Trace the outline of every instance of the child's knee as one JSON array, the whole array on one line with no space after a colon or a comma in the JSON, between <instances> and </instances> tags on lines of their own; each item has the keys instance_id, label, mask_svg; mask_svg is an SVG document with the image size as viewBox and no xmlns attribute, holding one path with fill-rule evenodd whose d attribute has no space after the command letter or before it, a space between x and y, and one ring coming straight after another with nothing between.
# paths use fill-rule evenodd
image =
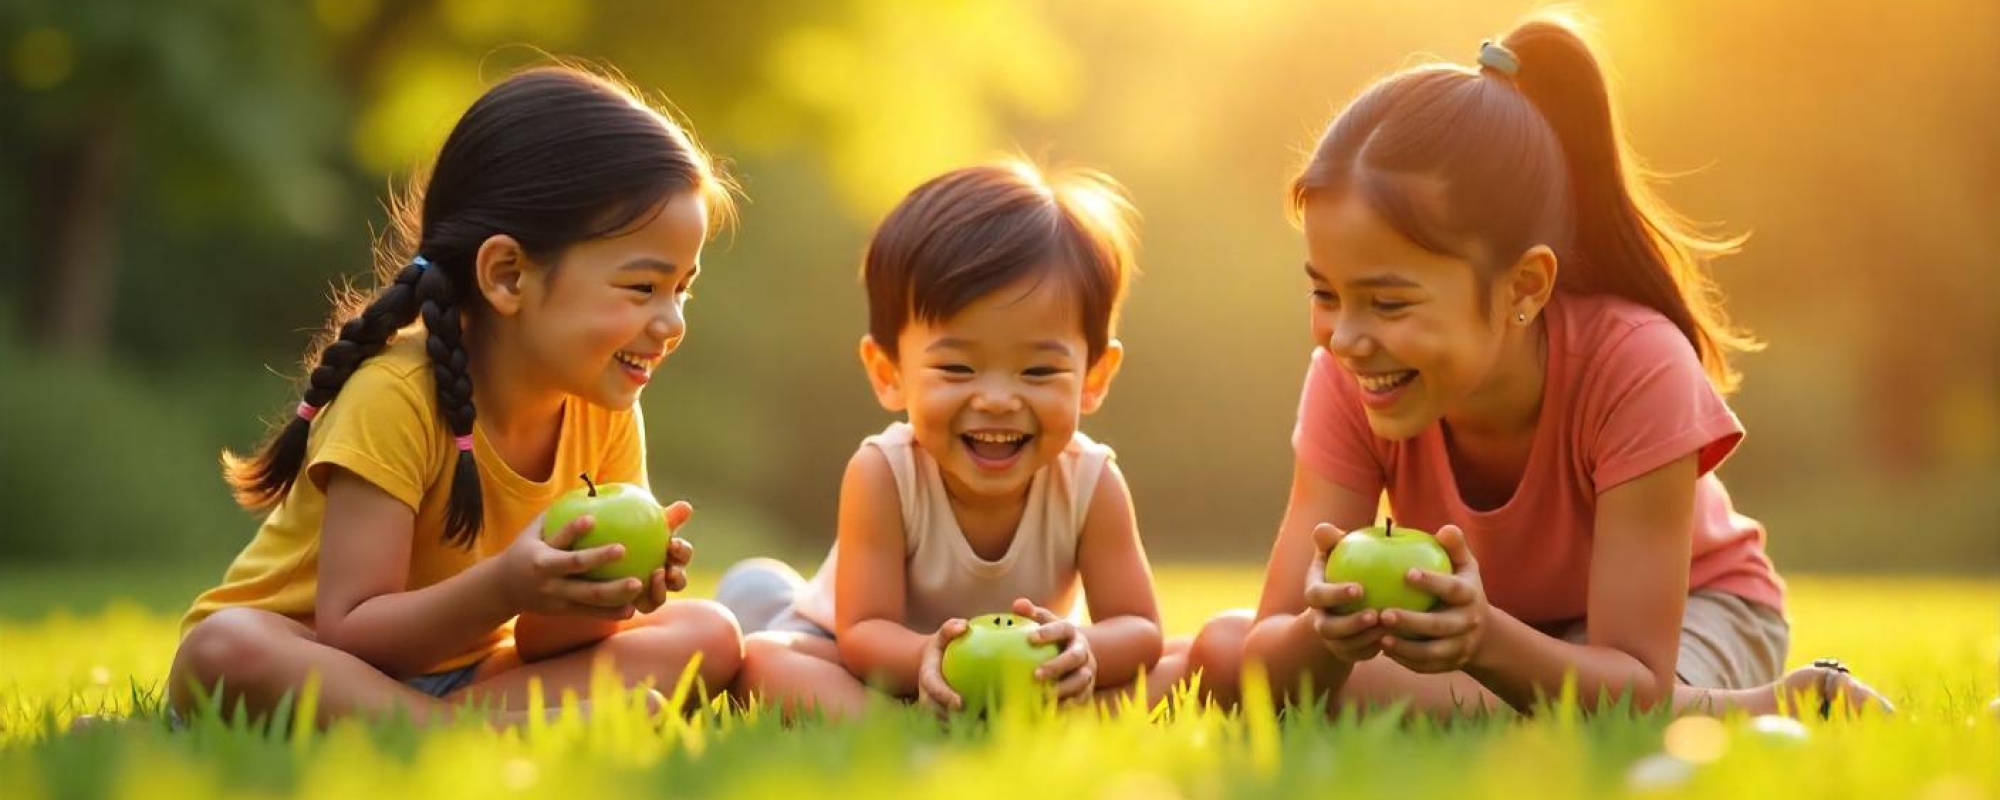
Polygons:
<instances>
[{"instance_id":1,"label":"child's knee","mask_svg":"<svg viewBox=\"0 0 2000 800\"><path fill-rule=\"evenodd\" d=\"M182 640L176 658L176 680L182 684L191 681L201 685L204 690L212 690L218 680L226 679L229 685L244 687L259 685L272 672L283 632L274 629L263 613L248 608L225 608L197 623ZM185 691L187 686L169 687L177 691Z\"/></svg>"},{"instance_id":2,"label":"child's knee","mask_svg":"<svg viewBox=\"0 0 2000 800\"><path fill-rule=\"evenodd\" d=\"M671 639L683 646L691 646L702 653L704 676L713 680L720 676L732 676L740 668L744 654L744 643L734 615L725 607L708 600L690 599L674 601L661 621L670 631Z\"/></svg>"},{"instance_id":3,"label":"child's knee","mask_svg":"<svg viewBox=\"0 0 2000 800\"><path fill-rule=\"evenodd\" d=\"M1202 686L1219 699L1233 698L1240 671L1243 647L1254 621L1254 614L1246 609L1218 614L1204 625L1195 638L1188 652L1188 674L1200 673Z\"/></svg>"}]
</instances>

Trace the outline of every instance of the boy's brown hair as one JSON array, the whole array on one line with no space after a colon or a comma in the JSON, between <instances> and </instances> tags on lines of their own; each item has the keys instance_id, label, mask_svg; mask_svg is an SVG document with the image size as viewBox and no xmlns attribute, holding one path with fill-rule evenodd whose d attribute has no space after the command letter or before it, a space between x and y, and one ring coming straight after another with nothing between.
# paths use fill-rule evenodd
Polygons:
<instances>
[{"instance_id":1,"label":"boy's brown hair","mask_svg":"<svg viewBox=\"0 0 2000 800\"><path fill-rule=\"evenodd\" d=\"M863 277L869 301L869 334L888 357L896 358L898 334L912 321L934 323L949 319L980 297L1030 277L1038 287L1052 278L1076 297L1091 365L1097 363L1115 332L1118 313L1134 265L1131 205L1116 182L1100 172L1068 169L1049 176L1028 162L1012 160L1002 163L958 169L929 180L906 196L879 225L863 259Z\"/></svg>"}]
</instances>

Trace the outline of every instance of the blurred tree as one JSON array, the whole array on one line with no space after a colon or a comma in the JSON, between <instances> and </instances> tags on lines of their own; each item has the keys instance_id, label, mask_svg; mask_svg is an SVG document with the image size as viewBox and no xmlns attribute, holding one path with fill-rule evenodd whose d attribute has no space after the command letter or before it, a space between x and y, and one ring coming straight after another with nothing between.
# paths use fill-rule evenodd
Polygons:
<instances>
[{"instance_id":1,"label":"blurred tree","mask_svg":"<svg viewBox=\"0 0 2000 800\"><path fill-rule=\"evenodd\" d=\"M14 263L30 337L42 346L75 355L99 354L108 343L118 271L124 252L145 253L144 246L120 247L120 214L138 205L162 210L180 224L224 230L250 225L313 233L327 223L343 202L327 156L339 121L317 41L298 4L229 0L170 0L114 9L103 3L16 0L0 6L0 36L8 53L6 81L0 81L1 164L14 179L3 183L11 207L24 209L22 257Z\"/></svg>"}]
</instances>

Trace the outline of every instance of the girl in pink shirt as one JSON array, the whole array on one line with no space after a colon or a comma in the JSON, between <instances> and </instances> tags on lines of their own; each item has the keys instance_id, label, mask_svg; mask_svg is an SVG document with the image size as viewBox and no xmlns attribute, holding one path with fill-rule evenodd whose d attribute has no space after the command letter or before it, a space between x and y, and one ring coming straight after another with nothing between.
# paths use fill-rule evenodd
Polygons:
<instances>
[{"instance_id":1,"label":"girl in pink shirt","mask_svg":"<svg viewBox=\"0 0 2000 800\"><path fill-rule=\"evenodd\" d=\"M1481 48L1477 67L1441 65L1408 69L1371 86L1336 118L1291 189L1292 209L1306 235L1313 351L1294 435L1295 479L1256 615L1223 615L1204 628L1190 657L1209 689L1227 701L1241 660L1260 661L1278 691L1309 684L1361 703L1405 699L1434 712L1507 706L1526 711L1573 675L1586 708L1628 693L1641 709L1665 702L1693 710L1858 707L1881 699L1831 661L1780 676L1788 640L1783 584L1764 553L1762 525L1735 512L1715 470L1744 434L1722 396L1737 382L1725 355L1755 344L1728 326L1703 268L1735 243L1699 238L1629 170L1595 56L1566 22L1540 18ZM1404 580L1441 600L1431 612L1335 610L1362 596L1362 586L1323 579L1327 554L1346 531L1370 525L1385 492L1399 524L1436 532L1452 563L1453 575L1411 570Z\"/></svg>"}]
</instances>

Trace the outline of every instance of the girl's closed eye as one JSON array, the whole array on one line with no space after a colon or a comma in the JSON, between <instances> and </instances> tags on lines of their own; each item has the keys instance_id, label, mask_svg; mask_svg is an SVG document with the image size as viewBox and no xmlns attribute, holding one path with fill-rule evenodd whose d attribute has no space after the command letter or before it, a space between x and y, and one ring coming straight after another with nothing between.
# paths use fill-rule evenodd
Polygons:
<instances>
[{"instance_id":1,"label":"girl's closed eye","mask_svg":"<svg viewBox=\"0 0 2000 800\"><path fill-rule=\"evenodd\" d=\"M956 377L973 375L975 372L970 366L962 364L948 364L933 365L933 369L946 374L946 375Z\"/></svg>"},{"instance_id":2,"label":"girl's closed eye","mask_svg":"<svg viewBox=\"0 0 2000 800\"><path fill-rule=\"evenodd\" d=\"M1397 301L1378 299L1372 304L1377 311L1385 313L1394 313L1408 308L1416 304L1409 302Z\"/></svg>"},{"instance_id":3,"label":"girl's closed eye","mask_svg":"<svg viewBox=\"0 0 2000 800\"><path fill-rule=\"evenodd\" d=\"M1331 291L1320 289L1314 289L1309 291L1309 295L1313 302L1320 305L1330 307L1337 306L1338 302L1338 297Z\"/></svg>"},{"instance_id":4,"label":"girl's closed eye","mask_svg":"<svg viewBox=\"0 0 2000 800\"><path fill-rule=\"evenodd\" d=\"M1044 378L1051 377L1067 373L1069 370L1060 367L1052 366L1038 366L1031 367L1023 371L1023 375L1032 378Z\"/></svg>"},{"instance_id":5,"label":"girl's closed eye","mask_svg":"<svg viewBox=\"0 0 2000 800\"><path fill-rule=\"evenodd\" d=\"M654 292L655 288L655 284L650 282L627 285L621 288L646 296L651 296Z\"/></svg>"}]
</instances>

